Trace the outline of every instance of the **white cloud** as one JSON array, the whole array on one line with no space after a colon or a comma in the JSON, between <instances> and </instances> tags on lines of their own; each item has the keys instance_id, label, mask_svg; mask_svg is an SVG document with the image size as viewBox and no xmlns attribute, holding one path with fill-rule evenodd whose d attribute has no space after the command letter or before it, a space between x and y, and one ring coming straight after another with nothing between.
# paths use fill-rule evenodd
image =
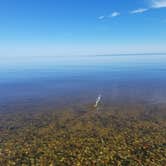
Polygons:
<instances>
[{"instance_id":1,"label":"white cloud","mask_svg":"<svg viewBox=\"0 0 166 166\"><path fill-rule=\"evenodd\" d=\"M165 8L166 6L166 0L152 0L151 4L151 8Z\"/></svg>"},{"instance_id":2,"label":"white cloud","mask_svg":"<svg viewBox=\"0 0 166 166\"><path fill-rule=\"evenodd\" d=\"M105 19L110 18L116 17L120 15L120 13L115 11L116 12L114 12L109 15L104 16L104 15L99 16L98 19L101 20Z\"/></svg>"},{"instance_id":3,"label":"white cloud","mask_svg":"<svg viewBox=\"0 0 166 166\"><path fill-rule=\"evenodd\" d=\"M130 14L140 14L148 11L153 9L166 8L166 0L147 0L150 1L150 4L148 8L139 8L135 10L130 11ZM108 18L111 18L116 17L122 14L116 11L115 11L109 15L104 16L104 15L99 16L98 19L101 20Z\"/></svg>"},{"instance_id":4,"label":"white cloud","mask_svg":"<svg viewBox=\"0 0 166 166\"><path fill-rule=\"evenodd\" d=\"M134 14L143 13L152 9L166 8L166 0L150 0L150 4L149 8L139 8L130 12L132 14Z\"/></svg>"},{"instance_id":5,"label":"white cloud","mask_svg":"<svg viewBox=\"0 0 166 166\"><path fill-rule=\"evenodd\" d=\"M116 12L111 13L108 17L116 17L120 15L120 13L115 11Z\"/></svg>"},{"instance_id":6,"label":"white cloud","mask_svg":"<svg viewBox=\"0 0 166 166\"><path fill-rule=\"evenodd\" d=\"M104 16L99 16L98 19L100 20L102 20L106 17Z\"/></svg>"},{"instance_id":7,"label":"white cloud","mask_svg":"<svg viewBox=\"0 0 166 166\"><path fill-rule=\"evenodd\" d=\"M144 8L140 8L135 10L134 10L129 13L133 14L144 13L145 12L149 10L150 9Z\"/></svg>"}]
</instances>

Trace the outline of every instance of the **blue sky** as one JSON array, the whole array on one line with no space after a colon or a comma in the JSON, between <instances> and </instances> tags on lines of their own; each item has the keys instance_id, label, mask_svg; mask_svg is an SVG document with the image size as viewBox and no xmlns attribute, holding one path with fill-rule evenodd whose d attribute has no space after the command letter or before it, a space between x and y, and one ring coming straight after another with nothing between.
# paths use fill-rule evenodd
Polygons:
<instances>
[{"instance_id":1,"label":"blue sky","mask_svg":"<svg viewBox=\"0 0 166 166\"><path fill-rule=\"evenodd\" d=\"M29 55L41 55L45 56L54 55L79 55L102 54L121 53L166 52L166 0L0 0L0 56Z\"/></svg>"}]
</instances>

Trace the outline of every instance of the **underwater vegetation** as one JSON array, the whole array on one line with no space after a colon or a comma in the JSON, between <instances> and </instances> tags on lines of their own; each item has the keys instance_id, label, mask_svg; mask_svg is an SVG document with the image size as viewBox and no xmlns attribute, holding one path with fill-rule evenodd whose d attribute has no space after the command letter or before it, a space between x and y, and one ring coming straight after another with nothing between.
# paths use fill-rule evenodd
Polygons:
<instances>
[{"instance_id":1,"label":"underwater vegetation","mask_svg":"<svg viewBox=\"0 0 166 166\"><path fill-rule=\"evenodd\" d=\"M73 108L60 110L51 110L32 112L16 111L5 113L0 113L0 166L80 166L158 166L165 166L166 162L166 107L154 106L149 107L140 105L133 106L109 107L103 107L101 111L96 112L95 109L88 106L80 111Z\"/></svg>"}]
</instances>

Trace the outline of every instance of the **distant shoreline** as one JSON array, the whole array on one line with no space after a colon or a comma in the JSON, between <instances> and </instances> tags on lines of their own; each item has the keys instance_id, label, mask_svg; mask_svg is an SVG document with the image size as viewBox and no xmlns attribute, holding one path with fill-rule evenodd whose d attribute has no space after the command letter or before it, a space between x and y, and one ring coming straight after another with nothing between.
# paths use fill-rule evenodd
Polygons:
<instances>
[{"instance_id":1,"label":"distant shoreline","mask_svg":"<svg viewBox=\"0 0 166 166\"><path fill-rule=\"evenodd\" d=\"M160 55L166 55L166 53L123 53L125 54L121 53L123 54L117 54L119 53L115 54L117 53L113 54L105 54L101 55L99 54L94 56L134 56L143 55L141 56L146 55L155 55L153 56Z\"/></svg>"}]
</instances>

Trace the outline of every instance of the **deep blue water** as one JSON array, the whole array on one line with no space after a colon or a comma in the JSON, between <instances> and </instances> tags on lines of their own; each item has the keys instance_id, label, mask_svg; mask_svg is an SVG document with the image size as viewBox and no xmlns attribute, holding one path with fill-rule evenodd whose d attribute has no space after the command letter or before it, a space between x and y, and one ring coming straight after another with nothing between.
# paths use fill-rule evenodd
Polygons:
<instances>
[{"instance_id":1,"label":"deep blue water","mask_svg":"<svg viewBox=\"0 0 166 166\"><path fill-rule=\"evenodd\" d=\"M121 102L138 102L166 103L166 55L155 55L121 55L103 56L65 57L18 57L2 58L0 62L0 110L10 109L14 109L15 105L29 109L34 108L37 106L46 105L52 108L61 105L84 103L92 103L99 93L103 96L103 102L111 104Z\"/></svg>"}]
</instances>

